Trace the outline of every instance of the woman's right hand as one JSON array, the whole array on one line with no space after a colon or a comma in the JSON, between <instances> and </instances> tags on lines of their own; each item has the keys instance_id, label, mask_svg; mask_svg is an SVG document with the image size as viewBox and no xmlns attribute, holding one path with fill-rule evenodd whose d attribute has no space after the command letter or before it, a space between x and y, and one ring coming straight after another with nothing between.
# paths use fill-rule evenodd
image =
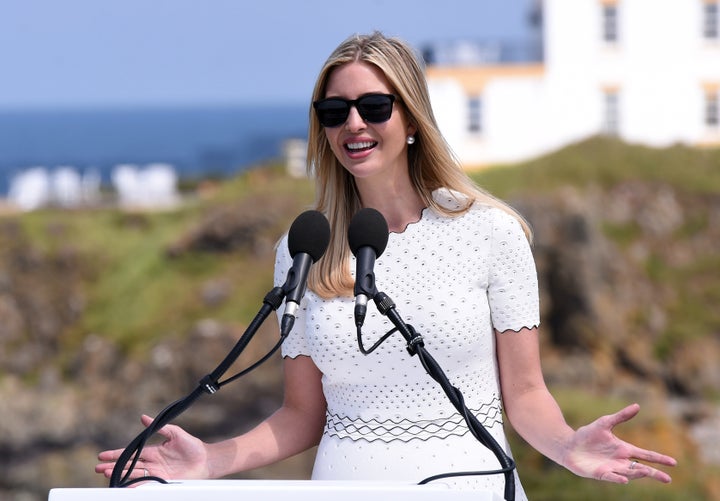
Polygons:
<instances>
[{"instance_id":1,"label":"woman's right hand","mask_svg":"<svg viewBox=\"0 0 720 501\"><path fill-rule=\"evenodd\" d=\"M208 464L208 454L206 444L176 425L166 425L157 432L166 439L159 445L146 446L141 452L141 456L136 465L129 479L134 479L146 476L155 476L166 480L189 479L203 479L209 477ZM98 455L99 462L95 467L95 472L110 478L116 463L124 449L102 451ZM153 418L143 414L141 418L143 425L147 427L153 422ZM123 475L128 471L124 470Z\"/></svg>"}]
</instances>

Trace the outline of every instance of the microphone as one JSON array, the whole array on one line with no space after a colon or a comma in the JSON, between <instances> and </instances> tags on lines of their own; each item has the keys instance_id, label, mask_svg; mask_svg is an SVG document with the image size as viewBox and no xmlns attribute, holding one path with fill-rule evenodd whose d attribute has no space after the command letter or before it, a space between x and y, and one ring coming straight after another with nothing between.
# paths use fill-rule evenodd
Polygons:
<instances>
[{"instance_id":1,"label":"microphone","mask_svg":"<svg viewBox=\"0 0 720 501\"><path fill-rule=\"evenodd\" d=\"M380 212L371 208L363 208L357 212L350 222L348 230L348 242L351 250L356 259L356 274L354 292L356 300L354 314L356 326L361 327L364 322L368 300L376 295L375 278L373 270L376 258L383 254L387 244L389 235L387 222Z\"/></svg>"},{"instance_id":2,"label":"microphone","mask_svg":"<svg viewBox=\"0 0 720 501\"><path fill-rule=\"evenodd\" d=\"M282 289L286 296L286 304L281 323L281 337L289 334L294 323L299 304L306 291L307 278L311 265L321 258L328 246L330 237L330 229L328 221L321 212L314 210L309 210L299 215L291 225L288 235L288 246L293 262Z\"/></svg>"}]
</instances>

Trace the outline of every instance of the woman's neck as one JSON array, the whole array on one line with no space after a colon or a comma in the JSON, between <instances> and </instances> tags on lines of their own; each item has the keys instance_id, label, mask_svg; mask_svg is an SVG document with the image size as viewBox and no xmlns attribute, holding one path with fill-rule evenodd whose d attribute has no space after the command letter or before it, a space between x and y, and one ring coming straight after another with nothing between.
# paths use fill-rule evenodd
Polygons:
<instances>
[{"instance_id":1,"label":"woman's neck","mask_svg":"<svg viewBox=\"0 0 720 501\"><path fill-rule=\"evenodd\" d=\"M422 198L408 182L402 186L385 185L378 189L363 189L359 186L360 195L363 207L370 207L379 211L385 217L390 232L400 233L404 231L408 224L416 222L420 219L425 204Z\"/></svg>"}]
</instances>

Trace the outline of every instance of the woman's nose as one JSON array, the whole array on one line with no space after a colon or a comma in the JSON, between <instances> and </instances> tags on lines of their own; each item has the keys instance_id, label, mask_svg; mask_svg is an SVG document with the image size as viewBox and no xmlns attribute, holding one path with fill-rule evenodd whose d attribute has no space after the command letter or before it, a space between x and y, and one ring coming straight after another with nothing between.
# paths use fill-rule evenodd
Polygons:
<instances>
[{"instance_id":1,"label":"woman's nose","mask_svg":"<svg viewBox=\"0 0 720 501\"><path fill-rule=\"evenodd\" d=\"M356 106L351 106L349 112L348 117L345 124L346 129L352 131L362 130L366 127L366 123L357 110Z\"/></svg>"}]
</instances>

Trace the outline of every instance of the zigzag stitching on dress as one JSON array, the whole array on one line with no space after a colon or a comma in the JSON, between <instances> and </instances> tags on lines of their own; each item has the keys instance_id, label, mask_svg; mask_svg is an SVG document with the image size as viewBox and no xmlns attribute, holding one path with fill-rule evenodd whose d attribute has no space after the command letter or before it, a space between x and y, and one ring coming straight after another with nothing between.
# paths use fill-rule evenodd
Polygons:
<instances>
[{"instance_id":1,"label":"zigzag stitching on dress","mask_svg":"<svg viewBox=\"0 0 720 501\"><path fill-rule=\"evenodd\" d=\"M398 426L389 428L382 426L377 426L373 427L368 424L356 425L353 423L346 424L342 426L336 426L328 425L328 429L332 428L338 433L344 432L348 434L359 433L363 435L391 435L396 438L406 435L410 435L417 436L423 434L437 434L443 431L445 436L457 434L458 428L462 430L462 434L466 433L467 429L464 423L448 421L442 424L430 423L424 426L417 425L413 425L407 428Z\"/></svg>"},{"instance_id":2,"label":"zigzag stitching on dress","mask_svg":"<svg viewBox=\"0 0 720 501\"><path fill-rule=\"evenodd\" d=\"M527 329L531 330L535 328L539 328L540 324L541 323L534 323L533 325L529 326L523 326L516 330L517 329L510 328L503 331L501 332L506 332L511 331L517 333L518 333L522 330L527 328Z\"/></svg>"},{"instance_id":3,"label":"zigzag stitching on dress","mask_svg":"<svg viewBox=\"0 0 720 501\"><path fill-rule=\"evenodd\" d=\"M374 419L368 421L360 419L353 419L335 414L327 414L326 433L330 436L341 438L348 438L354 441L362 441L371 442L380 441L387 443L395 441L408 442L412 440L426 441L434 437L446 438L450 436L464 436L470 431L460 413L454 413L451 418L417 422L406 420L395 421L390 418L381 422ZM495 397L490 404L485 404L478 410L470 410L480 421L484 427L492 427L497 424L502 424L502 415L499 398Z\"/></svg>"}]
</instances>

